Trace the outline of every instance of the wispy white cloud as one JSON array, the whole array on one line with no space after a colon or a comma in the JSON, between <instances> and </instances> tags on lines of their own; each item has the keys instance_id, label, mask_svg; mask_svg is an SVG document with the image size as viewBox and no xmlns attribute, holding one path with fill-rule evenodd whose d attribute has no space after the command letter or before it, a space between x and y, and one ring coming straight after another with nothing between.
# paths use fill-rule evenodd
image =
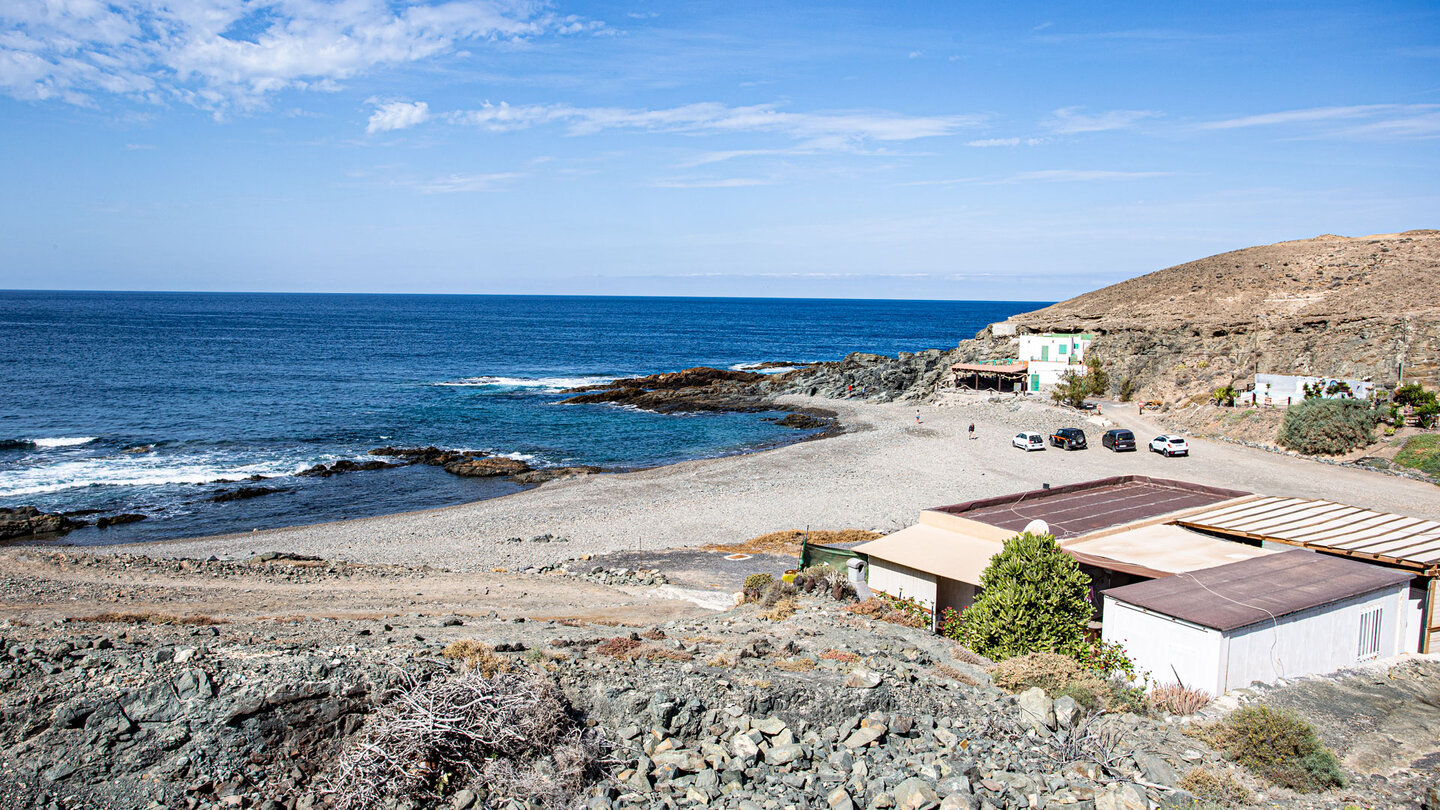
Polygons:
<instances>
[{"instance_id":1,"label":"wispy white cloud","mask_svg":"<svg viewBox=\"0 0 1440 810\"><path fill-rule=\"evenodd\" d=\"M921 50L913 50L908 53L907 58L912 60L924 56L925 51Z\"/></svg>"},{"instance_id":2,"label":"wispy white cloud","mask_svg":"<svg viewBox=\"0 0 1440 810\"><path fill-rule=\"evenodd\" d=\"M152 144L145 144L128 143L124 146L128 150L154 150L156 147Z\"/></svg>"},{"instance_id":3,"label":"wispy white cloud","mask_svg":"<svg viewBox=\"0 0 1440 810\"><path fill-rule=\"evenodd\" d=\"M456 173L421 181L407 181L399 184L411 187L424 194L441 194L471 192L492 192L508 190L516 180L524 175L517 173L490 173L486 174Z\"/></svg>"},{"instance_id":4,"label":"wispy white cloud","mask_svg":"<svg viewBox=\"0 0 1440 810\"><path fill-rule=\"evenodd\" d=\"M1319 125L1313 134L1322 137L1385 138L1419 138L1440 136L1440 104L1372 104L1298 109L1253 115L1200 123L1197 128L1204 130L1226 130L1256 127L1273 127Z\"/></svg>"},{"instance_id":5,"label":"wispy white cloud","mask_svg":"<svg viewBox=\"0 0 1440 810\"><path fill-rule=\"evenodd\" d=\"M1022 182L1072 182L1118 180L1126 180L1173 176L1175 172L1148 171L1082 170L1060 169L1058 170L1042 170L1023 172L997 182L1003 183Z\"/></svg>"},{"instance_id":6,"label":"wispy white cloud","mask_svg":"<svg viewBox=\"0 0 1440 810\"><path fill-rule=\"evenodd\" d=\"M0 92L25 100L57 100L93 107L102 96L121 96L156 103L181 102L216 111L261 106L268 95L286 89L331 91L348 78L376 68L433 58L475 43L518 40L541 35L605 31L603 24L551 14L539 0L453 0L436 4L398 4L377 0L251 0L187 0L177 3L164 0L72 0L11 0L0 4Z\"/></svg>"},{"instance_id":7,"label":"wispy white cloud","mask_svg":"<svg viewBox=\"0 0 1440 810\"><path fill-rule=\"evenodd\" d=\"M1061 134L1067 134L1108 131L1126 129L1144 119L1159 116L1158 112L1143 110L1116 110L1094 113L1085 113L1083 107L1073 106L1055 110L1042 124L1048 130Z\"/></svg>"},{"instance_id":8,"label":"wispy white cloud","mask_svg":"<svg viewBox=\"0 0 1440 810\"><path fill-rule=\"evenodd\" d=\"M424 102L393 101L380 104L370 117L366 129L367 134L372 134L409 128L424 123L430 119L428 104Z\"/></svg>"},{"instance_id":9,"label":"wispy white cloud","mask_svg":"<svg viewBox=\"0 0 1440 810\"><path fill-rule=\"evenodd\" d=\"M982 124L987 118L979 115L911 116L875 111L808 113L783 112L774 105L730 106L710 101L662 109L634 109L603 107L577 107L563 104L513 106L505 103L487 104L479 109L449 113L448 120L502 133L547 124L564 124L571 135L584 135L614 129L701 134L749 132L772 132L821 144L825 139L885 141L902 141L948 135Z\"/></svg>"},{"instance_id":10,"label":"wispy white cloud","mask_svg":"<svg viewBox=\"0 0 1440 810\"><path fill-rule=\"evenodd\" d=\"M987 147L1012 147L1020 145L1021 141L1020 137L1009 137L1007 138L995 138L975 140L967 142L966 146L986 148Z\"/></svg>"},{"instance_id":11,"label":"wispy white cloud","mask_svg":"<svg viewBox=\"0 0 1440 810\"><path fill-rule=\"evenodd\" d=\"M749 177L734 177L732 178L706 179L664 179L655 181L651 185L658 188L687 189L720 188L734 188L772 185L776 182L770 179Z\"/></svg>"}]
</instances>

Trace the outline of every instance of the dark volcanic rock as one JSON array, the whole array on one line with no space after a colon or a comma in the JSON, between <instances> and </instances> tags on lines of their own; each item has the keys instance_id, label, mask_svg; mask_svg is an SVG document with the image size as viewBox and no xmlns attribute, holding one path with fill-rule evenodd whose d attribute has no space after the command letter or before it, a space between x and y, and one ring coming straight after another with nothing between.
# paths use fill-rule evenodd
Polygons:
<instances>
[{"instance_id":1,"label":"dark volcanic rock","mask_svg":"<svg viewBox=\"0 0 1440 810\"><path fill-rule=\"evenodd\" d=\"M329 465L319 464L295 474L304 477L327 477L338 474L357 471L368 471L398 467L402 465L379 461L357 462L349 460L340 460Z\"/></svg>"},{"instance_id":2,"label":"dark volcanic rock","mask_svg":"<svg viewBox=\"0 0 1440 810\"><path fill-rule=\"evenodd\" d=\"M538 484L561 478L590 475L606 472L604 468L592 466L573 466L569 467L547 468L512 475L513 480L522 484Z\"/></svg>"},{"instance_id":3,"label":"dark volcanic rock","mask_svg":"<svg viewBox=\"0 0 1440 810\"><path fill-rule=\"evenodd\" d=\"M237 489L222 491L208 499L214 502L225 502L248 499L286 491L286 489L265 487L241 487Z\"/></svg>"},{"instance_id":4,"label":"dark volcanic rock","mask_svg":"<svg viewBox=\"0 0 1440 810\"><path fill-rule=\"evenodd\" d=\"M808 430L826 427L832 423L828 420L803 413L792 413L776 421L776 425L801 430Z\"/></svg>"},{"instance_id":5,"label":"dark volcanic rock","mask_svg":"<svg viewBox=\"0 0 1440 810\"><path fill-rule=\"evenodd\" d=\"M500 456L490 457L467 457L444 465L445 471L463 477L486 477L512 475L529 472L531 468L524 462Z\"/></svg>"},{"instance_id":6,"label":"dark volcanic rock","mask_svg":"<svg viewBox=\"0 0 1440 810\"><path fill-rule=\"evenodd\" d=\"M0 508L0 540L4 540L28 536L62 533L84 524L59 514L45 513L32 506L25 506L14 508Z\"/></svg>"},{"instance_id":7,"label":"dark volcanic rock","mask_svg":"<svg viewBox=\"0 0 1440 810\"><path fill-rule=\"evenodd\" d=\"M122 513L117 515L102 517L96 520L96 524L97 528L104 529L110 526L125 524L144 520L148 517L144 514L132 513Z\"/></svg>"},{"instance_id":8,"label":"dark volcanic rock","mask_svg":"<svg viewBox=\"0 0 1440 810\"><path fill-rule=\"evenodd\" d=\"M601 385L570 389L564 393L575 394L563 402L567 404L610 404L625 405L659 413L688 412L750 412L770 409L765 399L771 392L768 374L700 367L682 371L620 380Z\"/></svg>"}]
</instances>

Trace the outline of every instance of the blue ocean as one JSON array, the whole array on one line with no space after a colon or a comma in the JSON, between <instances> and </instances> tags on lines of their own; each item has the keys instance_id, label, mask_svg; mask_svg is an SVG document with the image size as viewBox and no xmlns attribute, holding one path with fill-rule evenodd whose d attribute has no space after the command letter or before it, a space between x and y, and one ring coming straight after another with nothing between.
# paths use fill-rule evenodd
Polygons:
<instances>
[{"instance_id":1,"label":"blue ocean","mask_svg":"<svg viewBox=\"0 0 1440 810\"><path fill-rule=\"evenodd\" d=\"M242 531L443 506L509 494L521 487L505 480L460 478L428 465L350 473L322 479L294 476L314 464L362 458L377 445L432 445L509 455L537 467L585 464L628 469L749 451L804 437L764 419L777 414L655 414L607 405L559 405L563 388L703 365L737 369L769 360L834 361L855 350L886 354L955 345L988 324L1043 303L585 297L27 292L0 292L0 506L34 505L46 511L146 514L142 522L73 531L62 542L84 544L120 543ZM283 493L218 503L213 497L252 475Z\"/></svg>"}]
</instances>

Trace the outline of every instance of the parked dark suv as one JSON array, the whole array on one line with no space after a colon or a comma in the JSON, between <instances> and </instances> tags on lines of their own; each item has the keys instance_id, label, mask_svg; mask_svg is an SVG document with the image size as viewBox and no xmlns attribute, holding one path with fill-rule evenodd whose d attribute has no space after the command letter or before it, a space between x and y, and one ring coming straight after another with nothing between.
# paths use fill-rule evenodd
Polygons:
<instances>
[{"instance_id":1,"label":"parked dark suv","mask_svg":"<svg viewBox=\"0 0 1440 810\"><path fill-rule=\"evenodd\" d=\"M1068 450L1085 449L1088 445L1083 431L1077 428L1060 428L1049 436L1049 443L1053 446Z\"/></svg>"},{"instance_id":2,"label":"parked dark suv","mask_svg":"<svg viewBox=\"0 0 1440 810\"><path fill-rule=\"evenodd\" d=\"M1102 446L1110 449L1114 452L1135 451L1137 447L1134 435L1131 431L1123 429L1112 429L1102 434Z\"/></svg>"}]
</instances>

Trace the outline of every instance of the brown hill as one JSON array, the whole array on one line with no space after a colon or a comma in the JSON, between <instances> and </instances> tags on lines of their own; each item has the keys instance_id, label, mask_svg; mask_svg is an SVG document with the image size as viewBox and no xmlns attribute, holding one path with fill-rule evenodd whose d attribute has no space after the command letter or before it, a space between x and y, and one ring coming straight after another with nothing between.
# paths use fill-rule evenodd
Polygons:
<instances>
[{"instance_id":1,"label":"brown hill","mask_svg":"<svg viewBox=\"0 0 1440 810\"><path fill-rule=\"evenodd\" d=\"M1440 336L1440 229L1361 237L1324 236L1238 250L1171 267L1012 318L1021 332L1082 331L1098 335L1091 351L1110 365L1115 382L1131 376L1142 394L1171 400L1202 397L1221 384L1247 382L1255 372L1370 378L1378 384L1393 385L1403 363L1406 377L1436 383Z\"/></svg>"}]
</instances>

